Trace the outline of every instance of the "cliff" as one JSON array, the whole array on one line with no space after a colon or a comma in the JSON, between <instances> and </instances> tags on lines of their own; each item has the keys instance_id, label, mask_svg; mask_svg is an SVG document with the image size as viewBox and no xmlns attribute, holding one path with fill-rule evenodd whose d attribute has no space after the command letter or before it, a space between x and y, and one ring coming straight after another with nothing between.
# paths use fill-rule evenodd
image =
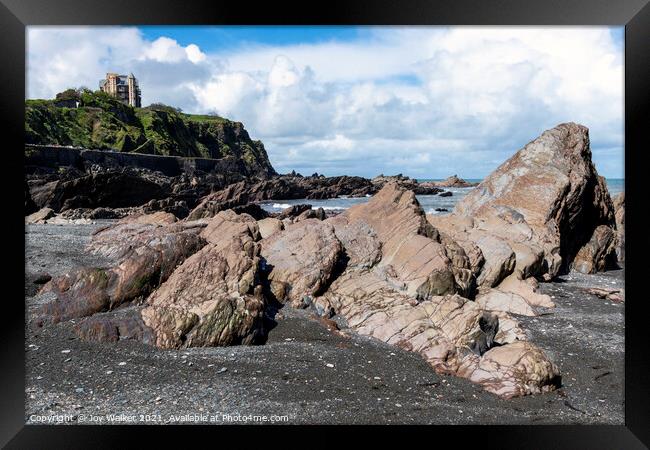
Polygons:
<instances>
[{"instance_id":1,"label":"cliff","mask_svg":"<svg viewBox=\"0 0 650 450\"><path fill-rule=\"evenodd\" d=\"M153 105L143 108L132 108L101 92L82 91L78 92L67 90L54 100L25 100L25 136L27 144L64 145L86 148L171 156L208 158L219 159L229 157L242 161L249 175L265 177L276 175L261 141L252 140L242 123L215 116L185 114L174 108L163 105ZM79 107L72 107L75 101L79 101Z\"/></svg>"}]
</instances>

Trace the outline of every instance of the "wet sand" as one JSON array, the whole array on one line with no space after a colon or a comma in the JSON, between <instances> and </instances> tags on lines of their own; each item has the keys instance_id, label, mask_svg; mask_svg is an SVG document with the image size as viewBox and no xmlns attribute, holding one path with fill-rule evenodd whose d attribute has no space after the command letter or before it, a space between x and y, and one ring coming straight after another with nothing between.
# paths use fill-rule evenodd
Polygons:
<instances>
[{"instance_id":1,"label":"wet sand","mask_svg":"<svg viewBox=\"0 0 650 450\"><path fill-rule=\"evenodd\" d=\"M59 275L78 265L106 266L110 261L86 254L82 249L100 225L26 225L26 274L25 281L26 321L26 423L75 423L241 423L266 422L300 424L624 424L624 304L607 301L581 291L583 287L624 287L624 269L597 275L570 274L555 282L541 284L542 292L553 296L557 307L541 317L517 317L533 342L542 347L561 370L563 387L553 393L504 400L461 378L437 375L420 356L354 333L330 331L305 310L281 309L266 345L162 350L127 339L113 344L83 342L72 332L73 321L38 329L29 326L37 306L48 298L35 295L38 287L32 282L39 272Z\"/></svg>"}]
</instances>

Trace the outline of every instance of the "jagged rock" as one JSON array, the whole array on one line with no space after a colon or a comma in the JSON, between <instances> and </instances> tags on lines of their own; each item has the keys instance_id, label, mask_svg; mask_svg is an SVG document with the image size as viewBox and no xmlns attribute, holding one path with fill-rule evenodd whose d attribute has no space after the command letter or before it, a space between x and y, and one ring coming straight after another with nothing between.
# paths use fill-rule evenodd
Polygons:
<instances>
[{"instance_id":1,"label":"jagged rock","mask_svg":"<svg viewBox=\"0 0 650 450\"><path fill-rule=\"evenodd\" d=\"M173 214L166 212L159 211L151 214L140 214L128 216L124 218L119 222L122 224L126 224L130 223L133 224L164 225L168 225L173 223L177 221L177 219Z\"/></svg>"},{"instance_id":2,"label":"jagged rock","mask_svg":"<svg viewBox=\"0 0 650 450\"><path fill-rule=\"evenodd\" d=\"M616 233L610 226L600 225L595 229L591 238L577 253L572 263L572 269L587 274L605 270L616 266L616 250L617 242Z\"/></svg>"},{"instance_id":3,"label":"jagged rock","mask_svg":"<svg viewBox=\"0 0 650 450\"><path fill-rule=\"evenodd\" d=\"M200 235L209 243L183 262L171 275L147 300L147 305L141 313L144 324L152 331L154 344L162 348L171 348L201 346L216 346L253 343L264 334L263 325L263 313L265 304L259 277L259 232L255 220L247 214L238 215L231 211L219 212Z\"/></svg>"},{"instance_id":4,"label":"jagged rock","mask_svg":"<svg viewBox=\"0 0 650 450\"><path fill-rule=\"evenodd\" d=\"M444 180L440 181L433 182L434 185L438 187L453 187L458 188L473 187L478 185L478 183L472 183L460 178L456 175L452 175Z\"/></svg>"},{"instance_id":5,"label":"jagged rock","mask_svg":"<svg viewBox=\"0 0 650 450\"><path fill-rule=\"evenodd\" d=\"M485 232L476 232L470 234L470 238L480 250L484 260L481 271L477 279L477 283L482 287L491 288L496 286L505 278L513 272L516 262L516 254L507 242Z\"/></svg>"},{"instance_id":6,"label":"jagged rock","mask_svg":"<svg viewBox=\"0 0 650 450\"><path fill-rule=\"evenodd\" d=\"M425 182L421 183L414 179L400 174L393 176L384 176L383 174L376 177L371 180L378 190L382 189L387 183L395 183L402 188L413 191L416 195L434 195L443 191L434 184L430 182Z\"/></svg>"},{"instance_id":7,"label":"jagged rock","mask_svg":"<svg viewBox=\"0 0 650 450\"><path fill-rule=\"evenodd\" d=\"M515 294L525 299L526 302L532 306L536 306L548 308L554 308L555 305L547 294L541 294L537 292L539 286L537 280L533 277L527 278L522 280L515 272L507 277L498 285L498 289L503 292Z\"/></svg>"},{"instance_id":8,"label":"jagged rock","mask_svg":"<svg viewBox=\"0 0 650 450\"><path fill-rule=\"evenodd\" d=\"M277 217L280 221L281 220L288 218L298 217L300 215L304 212L311 210L311 205L307 204L296 204L298 205L293 205L287 208L283 209Z\"/></svg>"},{"instance_id":9,"label":"jagged rock","mask_svg":"<svg viewBox=\"0 0 650 450\"><path fill-rule=\"evenodd\" d=\"M287 226L283 231L277 232L261 241L261 253L269 270L268 279L270 283L270 289L274 297L281 302L290 302L296 306L300 305L303 297L307 295L313 296L325 290L333 275L341 257L343 248L336 236L332 225L315 219L308 219Z\"/></svg>"},{"instance_id":10,"label":"jagged rock","mask_svg":"<svg viewBox=\"0 0 650 450\"><path fill-rule=\"evenodd\" d=\"M26 216L25 223L31 224L38 223L45 223L45 221L55 216L55 214L53 210L49 208L43 208L38 211Z\"/></svg>"},{"instance_id":11,"label":"jagged rock","mask_svg":"<svg viewBox=\"0 0 650 450\"><path fill-rule=\"evenodd\" d=\"M246 191L246 183L242 181L230 185L222 190L210 194L203 199L188 215L187 220L194 220L213 217L219 212L225 210L238 206L249 203L249 197Z\"/></svg>"},{"instance_id":12,"label":"jagged rock","mask_svg":"<svg viewBox=\"0 0 650 450\"><path fill-rule=\"evenodd\" d=\"M281 221L276 218L269 217L258 221L258 226L260 234L262 239L265 239L277 232L278 232L284 229L284 225L282 221Z\"/></svg>"},{"instance_id":13,"label":"jagged rock","mask_svg":"<svg viewBox=\"0 0 650 450\"><path fill-rule=\"evenodd\" d=\"M327 199L342 196L360 197L374 193L377 189L370 180L360 177L301 177L284 175L256 182L241 182L233 184L206 196L201 201L187 217L191 220L213 217L219 211L250 203L273 199Z\"/></svg>"},{"instance_id":14,"label":"jagged rock","mask_svg":"<svg viewBox=\"0 0 650 450\"><path fill-rule=\"evenodd\" d=\"M472 352L490 354L489 349L497 343L505 347L519 339L526 339L524 332L508 314L500 310L494 312L495 316L487 316L480 304L462 297L455 292L470 292L473 278L472 263L461 246L450 236L430 226L412 192L405 191L393 183L389 183L367 203L355 206L325 222L333 225L336 235L344 247L343 271L331 284L325 293L316 296L311 303L317 311L334 313L343 318L352 330L420 354L439 372L457 374L461 367L476 368L482 359ZM555 371L538 380L544 384L558 373L540 350L531 358L536 365ZM532 385L525 373L516 379L503 372L502 377L515 385L521 380ZM545 388L541 386L517 387L521 395ZM483 257L478 249L473 261L477 268L481 266L479 259ZM486 323L498 323L502 326L486 327ZM469 377L472 372L466 371L462 373Z\"/></svg>"},{"instance_id":15,"label":"jagged rock","mask_svg":"<svg viewBox=\"0 0 650 450\"><path fill-rule=\"evenodd\" d=\"M238 206L232 208L233 211L238 214L248 214L256 220L261 220L269 217L269 213L257 204L251 203L246 205Z\"/></svg>"},{"instance_id":16,"label":"jagged rock","mask_svg":"<svg viewBox=\"0 0 650 450\"><path fill-rule=\"evenodd\" d=\"M170 213L179 218L184 218L188 216L190 212L186 201L182 200L178 201L173 197L169 197L159 200L154 199L148 202L141 207L141 209L144 213L148 214L159 211Z\"/></svg>"},{"instance_id":17,"label":"jagged rock","mask_svg":"<svg viewBox=\"0 0 650 450\"><path fill-rule=\"evenodd\" d=\"M625 260L625 193L621 192L613 198L613 202L615 210L615 217L618 241L618 244L616 250L617 256L619 261L624 262Z\"/></svg>"},{"instance_id":18,"label":"jagged rock","mask_svg":"<svg viewBox=\"0 0 650 450\"><path fill-rule=\"evenodd\" d=\"M588 128L572 123L566 123L546 131L501 165L455 206L455 213L486 222L493 220L512 225L523 223L529 228L532 236L528 237L544 251L544 272L553 277L562 271L567 271L580 248L589 242L596 227L600 225L614 227L614 209L603 179L599 177L591 160ZM501 227L502 231L508 232L511 227Z\"/></svg>"},{"instance_id":19,"label":"jagged rock","mask_svg":"<svg viewBox=\"0 0 650 450\"><path fill-rule=\"evenodd\" d=\"M151 329L146 326L143 321L140 312L142 307L137 307L133 309L118 310L102 313L98 313L80 320L75 324L74 329L75 333L82 339L87 341L104 342L116 342L122 339L138 340L148 344L154 344L154 337Z\"/></svg>"},{"instance_id":20,"label":"jagged rock","mask_svg":"<svg viewBox=\"0 0 650 450\"><path fill-rule=\"evenodd\" d=\"M531 306L554 307L551 297L537 293L537 278L549 280L573 265L577 270L594 271L613 266L614 250L611 238L613 234L613 207L602 178L598 176L591 160L588 131L585 127L571 123L561 125L545 132L509 159L457 204L453 213L446 216L431 215L426 217L434 227L452 237L475 262L484 261L481 265L472 264L479 292L485 294L493 289L520 296ZM523 305L516 306L512 303L504 303L521 312ZM480 258L472 245L476 245L480 250Z\"/></svg>"},{"instance_id":21,"label":"jagged rock","mask_svg":"<svg viewBox=\"0 0 650 450\"><path fill-rule=\"evenodd\" d=\"M89 252L110 258L116 261L114 266L106 268L84 267L76 269L65 275L54 278L44 286L41 292L54 292L56 299L44 305L42 311L44 322L57 322L91 315L98 312L109 310L129 301L146 295L171 275L176 266L205 245L206 241L199 234L205 225L186 223L168 223L169 218L157 217L137 217L97 231L88 247Z\"/></svg>"},{"instance_id":22,"label":"jagged rock","mask_svg":"<svg viewBox=\"0 0 650 450\"><path fill-rule=\"evenodd\" d=\"M389 183L367 203L354 206L330 221L335 224L341 223L354 224L354 222L363 222L376 233L382 247L382 258L378 266L392 282L404 289L407 293L423 300L432 295L439 295L467 290L467 277L471 277L468 262L467 267L456 268L452 263L452 255L448 254L445 246L441 244L439 234L428 222L412 191L406 191L394 183Z\"/></svg>"},{"instance_id":23,"label":"jagged rock","mask_svg":"<svg viewBox=\"0 0 650 450\"><path fill-rule=\"evenodd\" d=\"M167 186L159 184L155 181L146 178L132 170L116 171L115 170L86 175L67 181L58 181L44 185L48 190L43 189L37 194L32 193L32 197L38 196L40 205L49 207L58 212L65 210L79 208L112 207L110 208L137 206L141 205L152 199L159 199L165 197Z\"/></svg>"},{"instance_id":24,"label":"jagged rock","mask_svg":"<svg viewBox=\"0 0 650 450\"><path fill-rule=\"evenodd\" d=\"M300 221L308 219L312 219L325 220L327 216L323 208L319 208L315 209L309 209L303 212L295 218L295 222Z\"/></svg>"},{"instance_id":25,"label":"jagged rock","mask_svg":"<svg viewBox=\"0 0 650 450\"><path fill-rule=\"evenodd\" d=\"M449 191L444 191L446 192L442 192L439 194L437 194L441 197L449 197L453 195L453 193Z\"/></svg>"},{"instance_id":26,"label":"jagged rock","mask_svg":"<svg viewBox=\"0 0 650 450\"><path fill-rule=\"evenodd\" d=\"M97 208L89 212L88 218L96 220L99 219L120 219L122 216L113 209L105 208Z\"/></svg>"}]
</instances>

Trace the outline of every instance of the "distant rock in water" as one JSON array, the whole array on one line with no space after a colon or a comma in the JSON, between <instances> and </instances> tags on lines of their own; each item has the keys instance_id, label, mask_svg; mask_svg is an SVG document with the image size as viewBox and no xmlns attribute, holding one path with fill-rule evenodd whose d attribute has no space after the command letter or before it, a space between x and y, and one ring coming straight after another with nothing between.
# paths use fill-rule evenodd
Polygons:
<instances>
[{"instance_id":1,"label":"distant rock in water","mask_svg":"<svg viewBox=\"0 0 650 450\"><path fill-rule=\"evenodd\" d=\"M282 175L266 180L257 181L253 180L238 182L205 196L189 215L189 219L209 218L221 211L251 202L257 202L274 199L324 199L335 198L339 196L360 197L373 194L376 190L376 186L372 184L370 180L360 177L341 176L337 177L300 177L288 175ZM302 209L298 214L306 210Z\"/></svg>"},{"instance_id":2,"label":"distant rock in water","mask_svg":"<svg viewBox=\"0 0 650 450\"><path fill-rule=\"evenodd\" d=\"M475 183L469 182L461 178L456 175L452 175L444 180L432 182L435 186L440 187L453 187L458 188L473 187L478 185L480 183Z\"/></svg>"},{"instance_id":3,"label":"distant rock in water","mask_svg":"<svg viewBox=\"0 0 650 450\"><path fill-rule=\"evenodd\" d=\"M392 176L386 176L382 174L372 179L372 183L377 187L377 191L384 187L388 183L392 182L405 189L411 190L417 195L435 195L444 191L431 182L423 182L421 183L416 180L406 176L399 174Z\"/></svg>"}]
</instances>

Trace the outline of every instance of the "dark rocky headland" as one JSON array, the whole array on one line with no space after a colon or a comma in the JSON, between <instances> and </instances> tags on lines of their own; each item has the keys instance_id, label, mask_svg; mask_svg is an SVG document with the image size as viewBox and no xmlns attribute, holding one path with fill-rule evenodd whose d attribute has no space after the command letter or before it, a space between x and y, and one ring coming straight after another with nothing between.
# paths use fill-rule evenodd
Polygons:
<instances>
[{"instance_id":1,"label":"dark rocky headland","mask_svg":"<svg viewBox=\"0 0 650 450\"><path fill-rule=\"evenodd\" d=\"M134 110L97 94L86 93L82 108L60 108L43 100L28 104L25 191L26 243L26 279L28 388L27 415L41 413L141 413L172 414L208 412L289 414L295 423L622 423L624 196L612 200L590 157L588 129L570 122L547 131L512 156L445 215L426 216L414 195L443 193L444 187L469 187L454 175L444 182L420 183L402 175L377 178L277 175L259 141L252 141L241 124L210 116L191 116L162 106ZM373 197L335 216L297 204L279 214L269 215L256 202L273 199L325 199L342 195ZM60 146L95 148L87 151Z\"/></svg>"}]
</instances>

